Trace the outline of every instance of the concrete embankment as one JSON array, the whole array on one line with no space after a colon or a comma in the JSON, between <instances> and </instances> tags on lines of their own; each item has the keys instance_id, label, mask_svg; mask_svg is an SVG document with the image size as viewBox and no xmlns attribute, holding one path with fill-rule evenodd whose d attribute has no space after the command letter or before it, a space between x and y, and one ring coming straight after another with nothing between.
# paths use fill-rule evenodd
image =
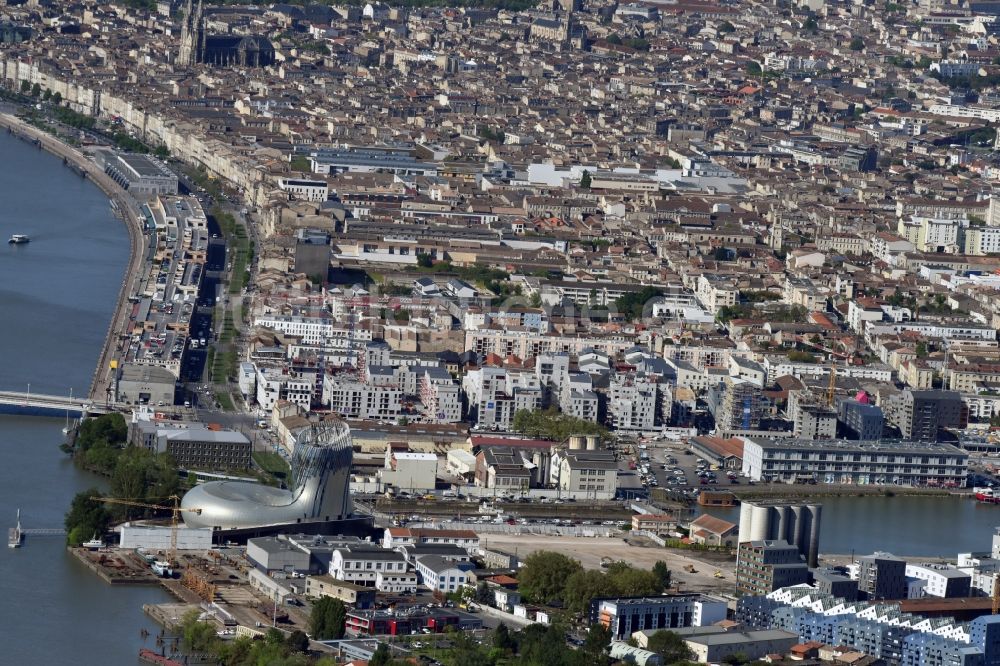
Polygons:
<instances>
[{"instance_id":1,"label":"concrete embankment","mask_svg":"<svg viewBox=\"0 0 1000 666\"><path fill-rule=\"evenodd\" d=\"M128 320L130 308L129 298L135 293L146 253L146 238L143 232L144 224L133 201L122 188L108 176L84 153L10 114L0 112L0 126L14 134L65 160L78 173L85 176L98 186L110 199L124 218L130 241L130 256L118 295L118 299L91 384L89 398L96 402L106 400L113 378L110 369L110 361L114 355Z\"/></svg>"},{"instance_id":2,"label":"concrete embankment","mask_svg":"<svg viewBox=\"0 0 1000 666\"><path fill-rule=\"evenodd\" d=\"M813 485L765 484L759 483L753 486L719 487L734 493L741 500L749 500L771 498L820 499L824 497L853 496L864 497L925 496L946 498L955 496L968 497L970 492L960 489L953 489L895 486L875 486L829 485L821 484Z\"/></svg>"}]
</instances>

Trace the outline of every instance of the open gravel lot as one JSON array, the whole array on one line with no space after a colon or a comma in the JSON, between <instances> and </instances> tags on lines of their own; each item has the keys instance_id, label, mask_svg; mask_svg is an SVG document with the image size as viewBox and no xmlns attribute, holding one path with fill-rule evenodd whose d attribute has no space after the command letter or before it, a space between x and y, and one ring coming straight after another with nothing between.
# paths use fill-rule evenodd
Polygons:
<instances>
[{"instance_id":1,"label":"open gravel lot","mask_svg":"<svg viewBox=\"0 0 1000 666\"><path fill-rule=\"evenodd\" d=\"M616 538L558 537L526 535L483 535L484 545L510 552L515 552L522 558L537 550L555 550L578 560L587 569L599 569L602 557L626 561L637 567L650 569L657 560L664 560L673 573L674 581L681 584L682 590L703 591L733 591L735 583L735 562L713 562L688 556L677 551L658 547L642 547L630 545ZM697 571L693 574L684 570L685 565L692 565ZM725 578L719 580L713 575L716 570L721 571Z\"/></svg>"}]
</instances>

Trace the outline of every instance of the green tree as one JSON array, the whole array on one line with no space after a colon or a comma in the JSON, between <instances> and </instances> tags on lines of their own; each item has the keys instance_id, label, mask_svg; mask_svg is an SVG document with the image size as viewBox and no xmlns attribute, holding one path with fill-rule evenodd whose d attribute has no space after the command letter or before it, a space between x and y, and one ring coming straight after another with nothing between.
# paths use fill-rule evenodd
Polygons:
<instances>
[{"instance_id":1,"label":"green tree","mask_svg":"<svg viewBox=\"0 0 1000 666\"><path fill-rule=\"evenodd\" d=\"M516 650L517 645L512 637L508 628L502 621L497 627L493 635L493 646L497 649L503 652L510 652Z\"/></svg>"},{"instance_id":2,"label":"green tree","mask_svg":"<svg viewBox=\"0 0 1000 666\"><path fill-rule=\"evenodd\" d=\"M43 93L42 96L42 100L47 102L51 99L52 95L52 93L50 89L46 88Z\"/></svg>"},{"instance_id":3,"label":"green tree","mask_svg":"<svg viewBox=\"0 0 1000 666\"><path fill-rule=\"evenodd\" d=\"M565 585L564 604L568 611L584 615L588 610L591 602L594 598L615 596L617 591L614 580L603 572L598 570L580 570L568 577Z\"/></svg>"},{"instance_id":4,"label":"green tree","mask_svg":"<svg viewBox=\"0 0 1000 666\"><path fill-rule=\"evenodd\" d=\"M662 591L662 587L656 574L651 571L637 568L623 561L608 564L606 575L612 580L615 592L619 596L641 596L658 594Z\"/></svg>"},{"instance_id":5,"label":"green tree","mask_svg":"<svg viewBox=\"0 0 1000 666\"><path fill-rule=\"evenodd\" d=\"M433 259L431 255L426 253L417 253L417 266L424 268L431 268L434 264Z\"/></svg>"},{"instance_id":6,"label":"green tree","mask_svg":"<svg viewBox=\"0 0 1000 666\"><path fill-rule=\"evenodd\" d=\"M37 82L31 85L30 96L38 98L41 93L41 86Z\"/></svg>"},{"instance_id":7,"label":"green tree","mask_svg":"<svg viewBox=\"0 0 1000 666\"><path fill-rule=\"evenodd\" d=\"M371 658L368 662L369 666L388 666L391 661L391 655L387 645L384 643L379 643Z\"/></svg>"},{"instance_id":8,"label":"green tree","mask_svg":"<svg viewBox=\"0 0 1000 666\"><path fill-rule=\"evenodd\" d=\"M863 40L860 36L856 36L851 40L849 44L849 48L854 51L860 51L865 48L865 44Z\"/></svg>"},{"instance_id":9,"label":"green tree","mask_svg":"<svg viewBox=\"0 0 1000 666\"><path fill-rule=\"evenodd\" d=\"M52 102L57 105L59 105L60 104L62 100L62 96L60 92L57 91L52 94Z\"/></svg>"},{"instance_id":10,"label":"green tree","mask_svg":"<svg viewBox=\"0 0 1000 666\"><path fill-rule=\"evenodd\" d=\"M672 574L666 563L662 560L658 560L654 564L652 571L657 578L662 589L666 589L671 586Z\"/></svg>"},{"instance_id":11,"label":"green tree","mask_svg":"<svg viewBox=\"0 0 1000 666\"><path fill-rule=\"evenodd\" d=\"M915 347L915 353L918 358L924 358L928 356L928 350L927 345L925 341L918 341Z\"/></svg>"},{"instance_id":12,"label":"green tree","mask_svg":"<svg viewBox=\"0 0 1000 666\"><path fill-rule=\"evenodd\" d=\"M580 187L584 189L591 189L592 178L590 173L588 170L584 170L579 183Z\"/></svg>"},{"instance_id":13,"label":"green tree","mask_svg":"<svg viewBox=\"0 0 1000 666\"><path fill-rule=\"evenodd\" d=\"M210 652L219 641L219 639L213 626L206 622L202 622L198 619L200 612L192 609L183 616L181 626L182 647L187 650L197 652Z\"/></svg>"},{"instance_id":14,"label":"green tree","mask_svg":"<svg viewBox=\"0 0 1000 666\"><path fill-rule=\"evenodd\" d=\"M632 292L624 294L615 300L615 305L619 313L628 320L637 320L652 313L646 311L647 305L651 308L651 301L663 294L662 290L651 286L647 286L637 292Z\"/></svg>"},{"instance_id":15,"label":"green tree","mask_svg":"<svg viewBox=\"0 0 1000 666\"><path fill-rule=\"evenodd\" d=\"M154 156L155 156L161 159L165 159L170 156L170 152L166 145L161 144L157 146L153 152Z\"/></svg>"},{"instance_id":16,"label":"green tree","mask_svg":"<svg viewBox=\"0 0 1000 666\"><path fill-rule=\"evenodd\" d=\"M595 435L605 439L608 435L607 429L596 423L561 413L552 408L545 410L519 410L515 413L512 426L515 431L531 437L542 437L555 441L563 441L574 435Z\"/></svg>"},{"instance_id":17,"label":"green tree","mask_svg":"<svg viewBox=\"0 0 1000 666\"><path fill-rule=\"evenodd\" d=\"M526 558L518 575L519 589L525 598L536 603L545 603L562 599L565 593L567 580L576 572L583 569L579 562L559 552L541 550L533 553Z\"/></svg>"},{"instance_id":18,"label":"green tree","mask_svg":"<svg viewBox=\"0 0 1000 666\"><path fill-rule=\"evenodd\" d=\"M343 638L345 629L346 615L346 607L341 600L330 597L322 597L313 604L310 619L310 632L314 640L337 640Z\"/></svg>"},{"instance_id":19,"label":"green tree","mask_svg":"<svg viewBox=\"0 0 1000 666\"><path fill-rule=\"evenodd\" d=\"M76 442L77 447L85 450L97 442L105 442L115 446L121 446L127 440L127 425L124 418L121 414L115 413L100 416L96 418L85 419L81 424L78 430Z\"/></svg>"},{"instance_id":20,"label":"green tree","mask_svg":"<svg viewBox=\"0 0 1000 666\"><path fill-rule=\"evenodd\" d=\"M611 632L609 628L600 623L594 623L590 625L583 647L583 652L587 654L590 659L592 664L605 664L609 659L606 650L610 644L612 637Z\"/></svg>"},{"instance_id":21,"label":"green tree","mask_svg":"<svg viewBox=\"0 0 1000 666\"><path fill-rule=\"evenodd\" d=\"M285 639L285 644L291 652L308 652L310 642L308 637L302 630L295 630L288 635Z\"/></svg>"},{"instance_id":22,"label":"green tree","mask_svg":"<svg viewBox=\"0 0 1000 666\"><path fill-rule=\"evenodd\" d=\"M484 605L492 605L495 599L493 591L485 581L481 581L477 586L475 591L474 600L476 603Z\"/></svg>"},{"instance_id":23,"label":"green tree","mask_svg":"<svg viewBox=\"0 0 1000 666\"><path fill-rule=\"evenodd\" d=\"M103 502L95 501L90 498L102 495L96 488L92 488L76 494L64 519L64 525L68 534L67 541L70 545L77 545L92 538L96 535L101 536L105 533L110 525L111 517Z\"/></svg>"},{"instance_id":24,"label":"green tree","mask_svg":"<svg viewBox=\"0 0 1000 666\"><path fill-rule=\"evenodd\" d=\"M25 80L24 79L21 83L20 87L20 91L25 94L29 92L31 88L31 85L29 81Z\"/></svg>"},{"instance_id":25,"label":"green tree","mask_svg":"<svg viewBox=\"0 0 1000 666\"><path fill-rule=\"evenodd\" d=\"M673 664L680 662L693 660L695 656L693 652L676 632L661 630L651 635L648 640L647 649L660 655L664 664Z\"/></svg>"}]
</instances>

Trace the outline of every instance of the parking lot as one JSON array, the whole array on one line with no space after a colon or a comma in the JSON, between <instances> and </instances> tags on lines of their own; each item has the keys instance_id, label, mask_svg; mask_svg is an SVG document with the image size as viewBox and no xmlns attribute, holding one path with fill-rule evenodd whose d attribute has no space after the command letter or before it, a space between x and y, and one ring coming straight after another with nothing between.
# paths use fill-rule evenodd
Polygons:
<instances>
[{"instance_id":1,"label":"parking lot","mask_svg":"<svg viewBox=\"0 0 1000 666\"><path fill-rule=\"evenodd\" d=\"M709 464L689 451L683 442L663 439L641 438L633 444L626 445L622 450L627 452L625 459L629 467L636 474L640 484L647 489L662 488L674 499L695 500L702 489L725 490L749 482L735 473L711 468Z\"/></svg>"}]
</instances>

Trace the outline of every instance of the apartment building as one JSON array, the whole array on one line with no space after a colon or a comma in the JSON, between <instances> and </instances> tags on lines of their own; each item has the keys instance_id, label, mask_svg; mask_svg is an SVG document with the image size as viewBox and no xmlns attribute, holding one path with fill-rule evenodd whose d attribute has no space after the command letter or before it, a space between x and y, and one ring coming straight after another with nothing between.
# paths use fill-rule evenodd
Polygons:
<instances>
[{"instance_id":1,"label":"apartment building","mask_svg":"<svg viewBox=\"0 0 1000 666\"><path fill-rule=\"evenodd\" d=\"M322 345L334 336L336 325L333 319L326 317L308 317L273 315L267 315L254 318L253 325L278 331L287 335L301 338L303 342L313 345Z\"/></svg>"},{"instance_id":2,"label":"apartment building","mask_svg":"<svg viewBox=\"0 0 1000 666\"><path fill-rule=\"evenodd\" d=\"M855 399L843 400L838 404L839 420L843 425L847 438L852 439L873 441L881 439L885 421L884 415L880 407L867 403L867 396L864 402Z\"/></svg>"},{"instance_id":3,"label":"apartment building","mask_svg":"<svg viewBox=\"0 0 1000 666\"><path fill-rule=\"evenodd\" d=\"M710 388L708 399L709 410L714 414L717 431L722 432L754 430L758 428L763 415L764 405L763 391L761 386L753 381L726 376L720 384Z\"/></svg>"},{"instance_id":4,"label":"apartment building","mask_svg":"<svg viewBox=\"0 0 1000 666\"><path fill-rule=\"evenodd\" d=\"M461 421L462 413L461 391L450 374L443 367L422 367L423 373L420 384L420 399L427 417L438 423L456 423Z\"/></svg>"},{"instance_id":5,"label":"apartment building","mask_svg":"<svg viewBox=\"0 0 1000 666\"><path fill-rule=\"evenodd\" d=\"M899 599L905 598L907 589L906 572L907 566L906 561L888 553L877 552L872 555L858 558L858 589L863 598L870 600Z\"/></svg>"},{"instance_id":6,"label":"apartment building","mask_svg":"<svg viewBox=\"0 0 1000 666\"><path fill-rule=\"evenodd\" d=\"M806 440L790 439L746 439L744 447L743 472L755 481L794 482L813 481L832 484L933 486L960 487L965 483L969 453L949 444L903 441Z\"/></svg>"},{"instance_id":7,"label":"apartment building","mask_svg":"<svg viewBox=\"0 0 1000 666\"><path fill-rule=\"evenodd\" d=\"M593 384L590 375L580 372L569 372L560 384L559 408L564 413L580 419L595 422L599 421L599 414L600 400L596 392L592 390Z\"/></svg>"},{"instance_id":8,"label":"apartment building","mask_svg":"<svg viewBox=\"0 0 1000 666\"><path fill-rule=\"evenodd\" d=\"M963 598L971 595L971 577L969 573L947 565L928 563L907 563L905 569L905 577L924 581L924 585L921 591L922 596L945 598Z\"/></svg>"},{"instance_id":9,"label":"apartment building","mask_svg":"<svg viewBox=\"0 0 1000 666\"><path fill-rule=\"evenodd\" d=\"M808 582L809 574L807 565L802 559L798 548L782 540L760 540L740 543L737 556L736 585L738 594L765 595L780 588Z\"/></svg>"},{"instance_id":10,"label":"apartment building","mask_svg":"<svg viewBox=\"0 0 1000 666\"><path fill-rule=\"evenodd\" d=\"M652 430L657 423L658 387L656 381L649 377L630 373L625 374L614 374L611 378L608 393L608 416L613 427L618 430Z\"/></svg>"},{"instance_id":11,"label":"apartment building","mask_svg":"<svg viewBox=\"0 0 1000 666\"><path fill-rule=\"evenodd\" d=\"M346 418L357 419L383 420L396 418L402 414L402 392L396 386L366 384L342 375L328 375L323 377L322 401L332 411Z\"/></svg>"},{"instance_id":12,"label":"apartment building","mask_svg":"<svg viewBox=\"0 0 1000 666\"><path fill-rule=\"evenodd\" d=\"M493 428L503 430L510 430L514 414L520 410L539 410L542 405L542 391L540 381L531 373L511 373L501 368L485 367L467 372L463 380L463 389L466 396L468 417L481 428Z\"/></svg>"},{"instance_id":13,"label":"apartment building","mask_svg":"<svg viewBox=\"0 0 1000 666\"><path fill-rule=\"evenodd\" d=\"M315 377L289 373L281 369L265 367L258 367L255 385L255 399L258 405L266 412L270 412L280 399L299 405L305 412L311 408L316 386Z\"/></svg>"},{"instance_id":14,"label":"apartment building","mask_svg":"<svg viewBox=\"0 0 1000 666\"><path fill-rule=\"evenodd\" d=\"M726 277L713 274L703 274L698 276L695 293L698 300L703 307L712 312L716 312L724 306L732 306L737 303L739 291L734 281Z\"/></svg>"},{"instance_id":15,"label":"apartment building","mask_svg":"<svg viewBox=\"0 0 1000 666\"><path fill-rule=\"evenodd\" d=\"M889 421L898 427L905 439L917 441L933 442L938 440L940 430L947 428L964 428L968 423L968 408L957 391L914 390L909 389L891 397L886 403L886 415Z\"/></svg>"},{"instance_id":16,"label":"apartment building","mask_svg":"<svg viewBox=\"0 0 1000 666\"><path fill-rule=\"evenodd\" d=\"M793 436L802 439L832 439L836 437L837 423L837 415L831 409L817 405L803 405L798 409L793 428Z\"/></svg>"}]
</instances>

